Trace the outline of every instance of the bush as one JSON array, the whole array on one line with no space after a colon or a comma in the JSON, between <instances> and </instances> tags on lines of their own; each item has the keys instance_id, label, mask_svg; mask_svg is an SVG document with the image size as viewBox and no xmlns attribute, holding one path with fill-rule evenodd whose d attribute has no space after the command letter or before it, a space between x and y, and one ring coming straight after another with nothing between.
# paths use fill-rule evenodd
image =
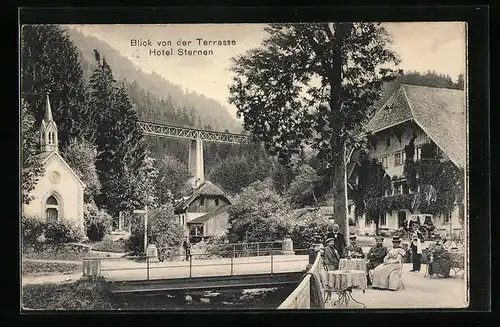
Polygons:
<instances>
[{"instance_id":1,"label":"bush","mask_svg":"<svg viewBox=\"0 0 500 327\"><path fill-rule=\"evenodd\" d=\"M92 203L86 205L84 216L87 236L91 242L96 242L101 241L106 234L111 230L113 218L102 209L98 209L96 205Z\"/></svg>"},{"instance_id":2,"label":"bush","mask_svg":"<svg viewBox=\"0 0 500 327\"><path fill-rule=\"evenodd\" d=\"M267 180L263 182L255 182L245 188L229 209L229 227L227 235L230 243L247 242L258 242L282 240L290 231L290 225L285 218L290 210L288 202L275 192L270 181Z\"/></svg>"},{"instance_id":3,"label":"bush","mask_svg":"<svg viewBox=\"0 0 500 327\"><path fill-rule=\"evenodd\" d=\"M28 245L35 244L38 238L44 234L44 223L41 219L30 217L22 217L21 220L22 242L23 245Z\"/></svg>"},{"instance_id":4,"label":"bush","mask_svg":"<svg viewBox=\"0 0 500 327\"><path fill-rule=\"evenodd\" d=\"M114 241L113 241L109 239L106 239L102 241L93 245L92 246L92 250L97 251L110 252L119 253L123 253L127 252L126 244L125 240L121 239Z\"/></svg>"},{"instance_id":5,"label":"bush","mask_svg":"<svg viewBox=\"0 0 500 327\"><path fill-rule=\"evenodd\" d=\"M314 243L323 243L326 239L327 234L329 229L331 225L331 221L323 216L319 212L315 211L310 213L305 214L300 221L294 223L291 234L291 238L295 249L307 249Z\"/></svg>"},{"instance_id":6,"label":"bush","mask_svg":"<svg viewBox=\"0 0 500 327\"><path fill-rule=\"evenodd\" d=\"M45 222L44 230L44 234L46 239L48 243L57 244L73 242L77 242L81 240L83 236L80 231L73 226L70 222L64 221L59 221L57 222Z\"/></svg>"},{"instance_id":7,"label":"bush","mask_svg":"<svg viewBox=\"0 0 500 327\"><path fill-rule=\"evenodd\" d=\"M169 204L156 209L153 209L148 212L148 240L149 244L155 244L159 249L167 247L175 248L180 246L184 238L184 232L182 226L179 224L178 219L174 214L173 207ZM144 238L144 224L142 215L136 215L132 220L131 236L126 242L126 249L134 254L143 254Z\"/></svg>"},{"instance_id":8,"label":"bush","mask_svg":"<svg viewBox=\"0 0 500 327\"><path fill-rule=\"evenodd\" d=\"M48 243L58 244L72 242L79 242L83 237L80 231L69 222L64 220L55 222L48 222L32 217L23 217L21 222L22 236L22 242L24 246L36 244L39 237L44 236Z\"/></svg>"}]
</instances>

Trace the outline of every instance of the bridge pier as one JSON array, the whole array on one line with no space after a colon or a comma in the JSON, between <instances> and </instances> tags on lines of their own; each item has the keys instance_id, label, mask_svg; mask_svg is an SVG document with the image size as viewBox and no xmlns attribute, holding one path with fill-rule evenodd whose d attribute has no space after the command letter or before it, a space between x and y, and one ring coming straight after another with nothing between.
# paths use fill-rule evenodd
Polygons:
<instances>
[{"instance_id":1,"label":"bridge pier","mask_svg":"<svg viewBox=\"0 0 500 327\"><path fill-rule=\"evenodd\" d=\"M192 176L189 182L194 189L200 185L204 182L204 174L203 141L199 136L198 138L190 140L189 147L189 156L188 165L189 171Z\"/></svg>"}]
</instances>

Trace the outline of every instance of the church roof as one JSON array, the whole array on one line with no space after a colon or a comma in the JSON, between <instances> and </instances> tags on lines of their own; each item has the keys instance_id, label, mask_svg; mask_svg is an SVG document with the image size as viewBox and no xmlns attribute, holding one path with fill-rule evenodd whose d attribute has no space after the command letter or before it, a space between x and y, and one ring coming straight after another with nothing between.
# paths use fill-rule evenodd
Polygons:
<instances>
[{"instance_id":1,"label":"church roof","mask_svg":"<svg viewBox=\"0 0 500 327\"><path fill-rule=\"evenodd\" d=\"M382 107L376 111L365 127L367 132L376 133L410 120L414 121L458 167L465 167L466 161L466 100L464 90L459 90L402 84Z\"/></svg>"},{"instance_id":2,"label":"church roof","mask_svg":"<svg viewBox=\"0 0 500 327\"><path fill-rule=\"evenodd\" d=\"M224 197L231 203L230 198L218 187L209 181L205 181L205 182L195 189L193 191L192 195L187 198L185 198L178 203L175 210L177 212L185 210L194 200L200 196L220 196Z\"/></svg>"}]
</instances>

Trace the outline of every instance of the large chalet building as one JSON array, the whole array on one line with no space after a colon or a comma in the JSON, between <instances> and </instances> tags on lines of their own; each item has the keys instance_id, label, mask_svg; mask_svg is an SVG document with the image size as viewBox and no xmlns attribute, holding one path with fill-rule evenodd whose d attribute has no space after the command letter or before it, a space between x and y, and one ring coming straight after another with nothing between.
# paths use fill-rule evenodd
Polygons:
<instances>
[{"instance_id":1,"label":"large chalet building","mask_svg":"<svg viewBox=\"0 0 500 327\"><path fill-rule=\"evenodd\" d=\"M466 101L465 92L460 90L408 85L402 84L393 94L385 104L376 111L365 127L369 146L369 158L378 160L391 180L391 189L385 191L385 198L401 194L411 194L412 192L404 175L404 167L406 159L405 147L413 137L415 149L413 161L417 161L421 159L423 144L431 144L442 160L449 160L457 167L466 170L467 145L466 130ZM461 234L463 224L460 218L464 216L465 204L456 202L451 213L434 216L434 224L438 233L443 234ZM379 232L395 230L401 227L409 217L411 211L407 209L394 209L387 212L379 212ZM373 235L377 226L364 216L358 217L358 225L360 233ZM351 184L356 182L355 174L349 178ZM349 167L356 166L351 162ZM355 169L351 168L350 173Z\"/></svg>"}]
</instances>

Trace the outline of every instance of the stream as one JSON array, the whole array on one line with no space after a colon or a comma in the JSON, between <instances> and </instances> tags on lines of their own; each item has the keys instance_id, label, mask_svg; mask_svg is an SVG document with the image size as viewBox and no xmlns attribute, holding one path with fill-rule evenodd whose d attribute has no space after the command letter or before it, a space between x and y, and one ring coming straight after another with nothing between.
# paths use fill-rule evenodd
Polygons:
<instances>
[{"instance_id":1,"label":"stream","mask_svg":"<svg viewBox=\"0 0 500 327\"><path fill-rule=\"evenodd\" d=\"M289 285L271 288L246 289L215 291L183 291L152 295L138 295L116 296L110 299L112 305L115 310L231 310L240 309L244 310L249 309L276 309L294 289L297 285Z\"/></svg>"}]
</instances>

